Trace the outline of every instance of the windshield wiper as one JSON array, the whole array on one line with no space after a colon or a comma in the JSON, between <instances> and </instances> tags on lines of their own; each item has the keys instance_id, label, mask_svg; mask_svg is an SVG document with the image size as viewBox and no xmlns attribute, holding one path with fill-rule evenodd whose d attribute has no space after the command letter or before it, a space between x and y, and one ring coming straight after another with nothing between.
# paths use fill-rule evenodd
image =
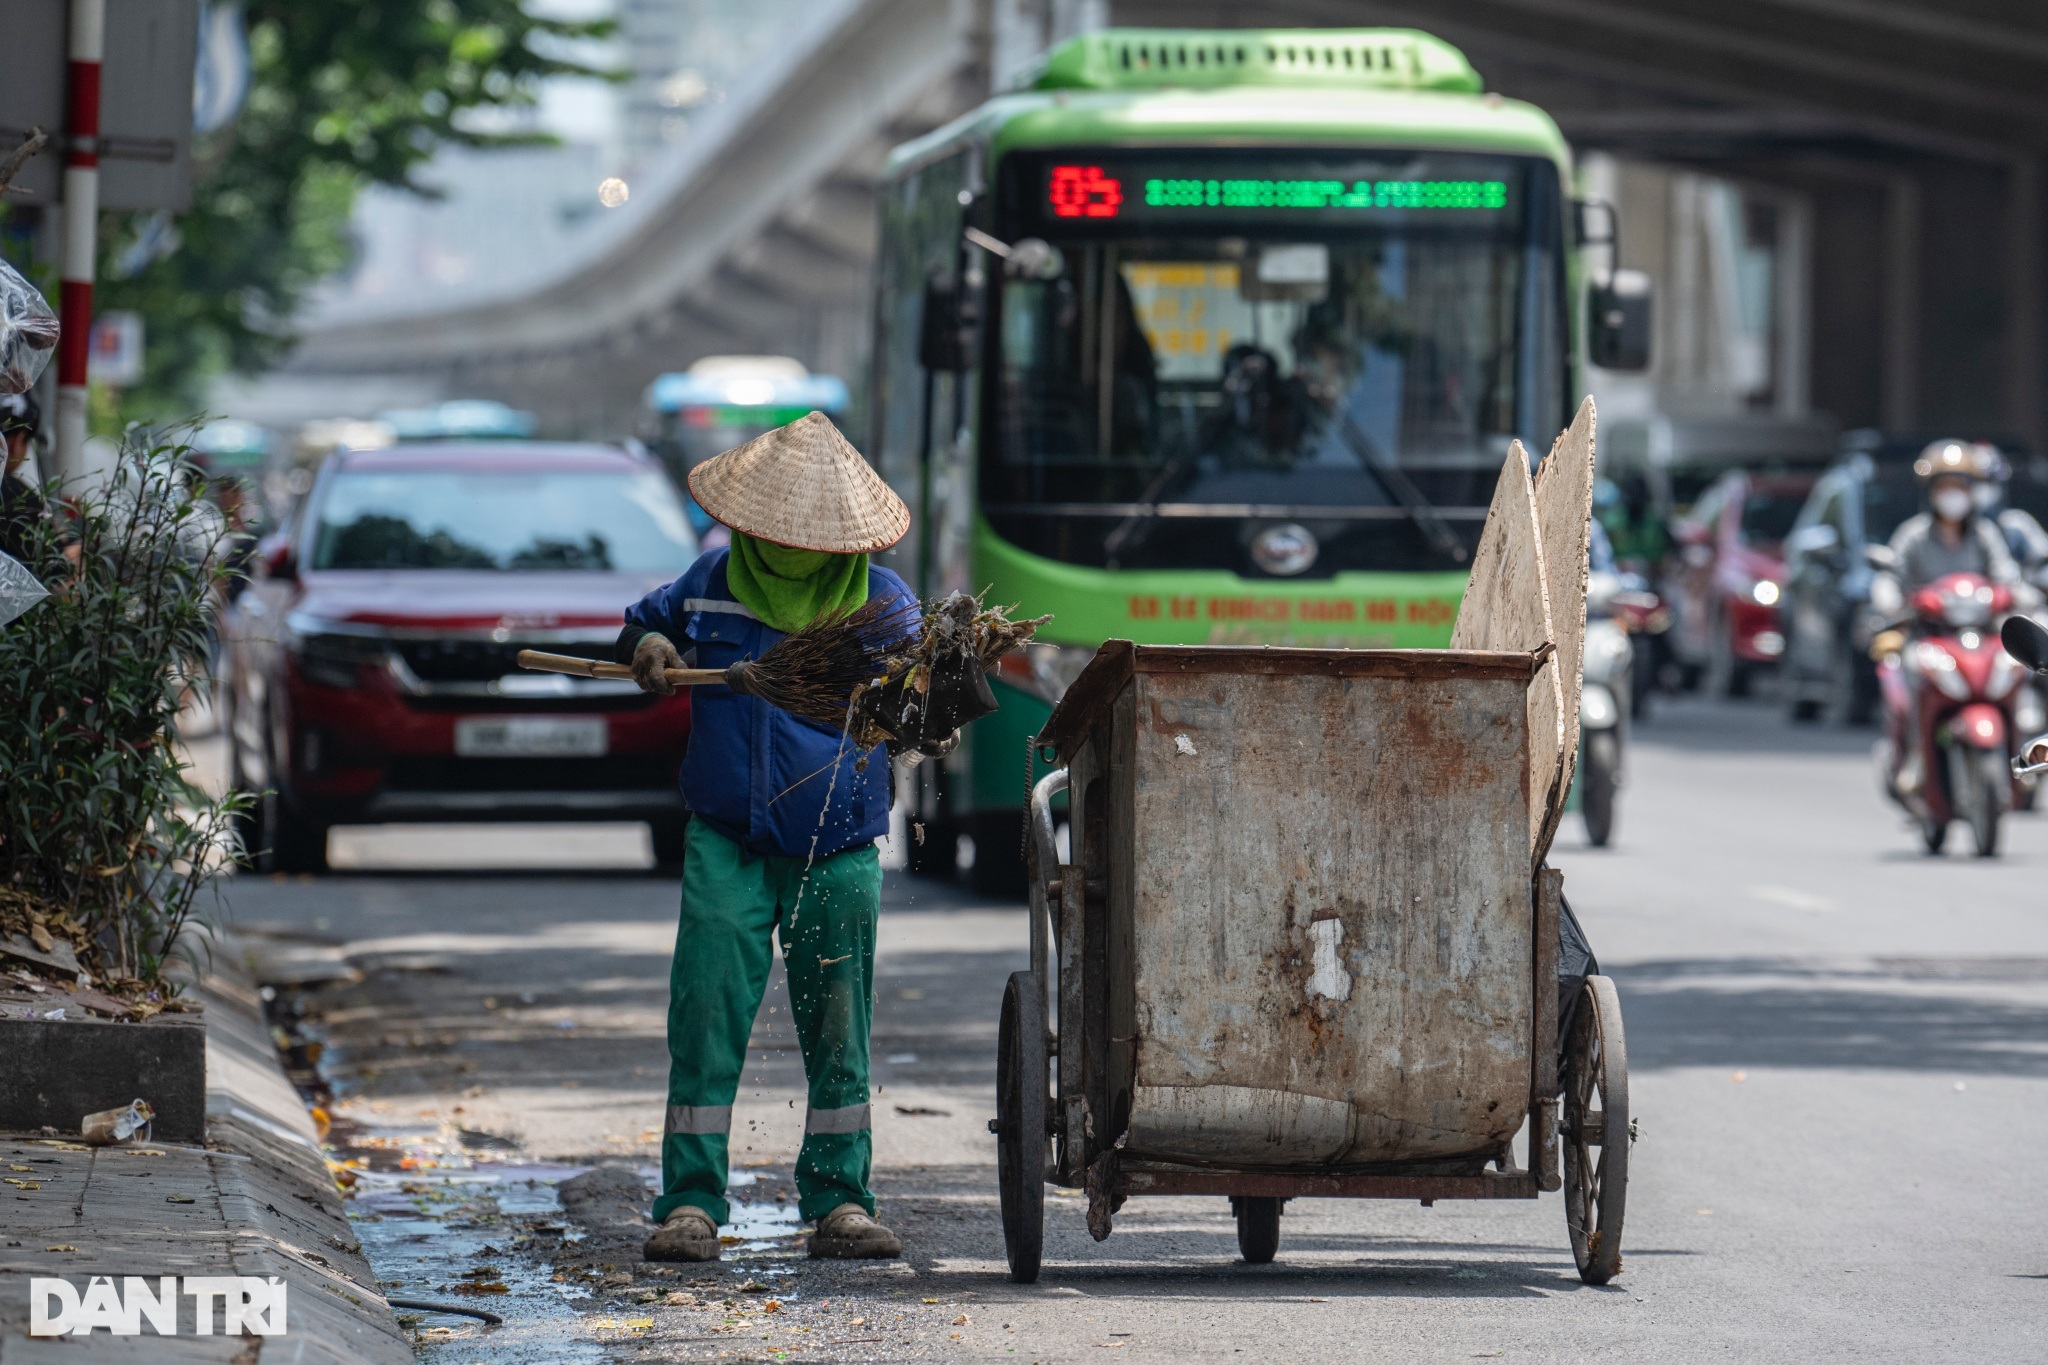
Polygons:
<instances>
[{"instance_id":1,"label":"windshield wiper","mask_svg":"<svg viewBox=\"0 0 2048 1365\"><path fill-rule=\"evenodd\" d=\"M1135 537L1140 546L1144 539L1137 534L1142 529L1148 532L1157 521L1154 511L1161 501L1174 478L1187 465L1189 457L1184 454L1170 458L1140 497L1139 504L1112 529L1103 542L1106 568L1120 569L1120 557L1126 548L1137 548L1129 544Z\"/></svg>"},{"instance_id":2,"label":"windshield wiper","mask_svg":"<svg viewBox=\"0 0 2048 1365\"><path fill-rule=\"evenodd\" d=\"M1425 539L1436 551L1462 564L1469 557L1467 550L1437 509L1398 465L1384 459L1370 438L1359 427L1348 411L1339 408L1336 413L1339 433L1368 470L1377 478L1415 522Z\"/></svg>"}]
</instances>

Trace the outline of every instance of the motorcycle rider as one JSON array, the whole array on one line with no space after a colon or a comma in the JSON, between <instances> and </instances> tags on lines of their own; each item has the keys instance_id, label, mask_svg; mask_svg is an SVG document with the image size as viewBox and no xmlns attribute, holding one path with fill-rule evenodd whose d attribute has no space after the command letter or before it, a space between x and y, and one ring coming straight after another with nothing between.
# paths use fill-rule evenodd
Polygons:
<instances>
[{"instance_id":1,"label":"motorcycle rider","mask_svg":"<svg viewBox=\"0 0 2048 1365\"><path fill-rule=\"evenodd\" d=\"M1990 475L1975 490L1979 514L1995 522L2017 564L2030 579L2048 562L2048 531L2034 515L2007 502L2008 485L2011 477L2011 467L1996 447L1988 443L1979 443Z\"/></svg>"},{"instance_id":2,"label":"motorcycle rider","mask_svg":"<svg viewBox=\"0 0 2048 1365\"><path fill-rule=\"evenodd\" d=\"M1927 445L1913 467L1925 490L1928 509L1901 523L1891 541L1900 586L1907 595L1947 574L1975 573L2007 586L2019 585L2021 574L1998 523L1980 513L1978 490L1992 479L1995 472L1984 446L1958 440L1940 440Z\"/></svg>"}]
</instances>

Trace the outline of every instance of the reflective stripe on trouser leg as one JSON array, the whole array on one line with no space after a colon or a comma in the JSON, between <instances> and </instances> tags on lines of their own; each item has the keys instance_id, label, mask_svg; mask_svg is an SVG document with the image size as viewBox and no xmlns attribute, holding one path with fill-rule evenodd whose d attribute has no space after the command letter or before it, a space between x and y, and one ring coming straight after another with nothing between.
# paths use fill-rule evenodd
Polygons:
<instances>
[{"instance_id":1,"label":"reflective stripe on trouser leg","mask_svg":"<svg viewBox=\"0 0 2048 1365\"><path fill-rule=\"evenodd\" d=\"M815 1219L848 1202L874 1212L874 1200L868 1184L873 1159L869 1123L869 1042L873 1003L873 960L881 880L877 851L868 845L820 859L806 872L800 859L781 859L778 901L782 916L781 939L796 1029L806 1068L809 1114L795 1173L801 1217Z\"/></svg>"},{"instance_id":2,"label":"reflective stripe on trouser leg","mask_svg":"<svg viewBox=\"0 0 2048 1365\"><path fill-rule=\"evenodd\" d=\"M665 1132L672 1134L707 1135L728 1135L731 1127L732 1106L697 1106L670 1104L667 1110Z\"/></svg>"},{"instance_id":3,"label":"reflective stripe on trouser leg","mask_svg":"<svg viewBox=\"0 0 2048 1365\"><path fill-rule=\"evenodd\" d=\"M744 1069L748 1041L771 967L778 899L765 860L747 858L737 845L694 819L688 828L677 940L672 963L667 1028L670 1068L663 1154L663 1192L652 1208L657 1223L685 1204L701 1208L720 1225L730 1220L726 1197L731 1109Z\"/></svg>"},{"instance_id":4,"label":"reflective stripe on trouser leg","mask_svg":"<svg viewBox=\"0 0 2048 1365\"><path fill-rule=\"evenodd\" d=\"M831 1109L821 1109L813 1107L807 1111L805 1134L851 1134L867 1130L871 1127L869 1103L862 1103Z\"/></svg>"}]
</instances>

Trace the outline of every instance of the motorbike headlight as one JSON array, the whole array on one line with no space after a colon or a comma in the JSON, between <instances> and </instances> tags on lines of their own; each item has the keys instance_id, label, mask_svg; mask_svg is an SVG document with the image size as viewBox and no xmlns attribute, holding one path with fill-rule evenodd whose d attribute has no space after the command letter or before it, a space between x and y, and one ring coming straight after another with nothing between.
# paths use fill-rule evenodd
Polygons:
<instances>
[{"instance_id":1,"label":"motorbike headlight","mask_svg":"<svg viewBox=\"0 0 2048 1365\"><path fill-rule=\"evenodd\" d=\"M1615 725L1619 716L1618 705L1613 695L1606 687L1596 684L1583 687L1581 694L1581 728L1587 730L1610 728Z\"/></svg>"},{"instance_id":2,"label":"motorbike headlight","mask_svg":"<svg viewBox=\"0 0 2048 1365\"><path fill-rule=\"evenodd\" d=\"M1056 706L1067 689L1098 652L1091 648L1058 645L1045 643L1033 643L1003 656L997 666L997 676L1007 683Z\"/></svg>"},{"instance_id":3,"label":"motorbike headlight","mask_svg":"<svg viewBox=\"0 0 2048 1365\"><path fill-rule=\"evenodd\" d=\"M1780 585L1771 579L1760 579L1753 584L1750 590L1750 595L1757 604L1767 607L1777 605L1781 596Z\"/></svg>"},{"instance_id":4,"label":"motorbike headlight","mask_svg":"<svg viewBox=\"0 0 2048 1365\"><path fill-rule=\"evenodd\" d=\"M345 689L356 686L358 670L366 665L383 666L387 656L387 644L381 632L349 622L331 621L294 612L286 618L285 648L293 657L302 676L312 683Z\"/></svg>"},{"instance_id":5,"label":"motorbike headlight","mask_svg":"<svg viewBox=\"0 0 2048 1365\"><path fill-rule=\"evenodd\" d=\"M1606 679L1621 664L1632 657L1632 645L1626 632L1609 621L1597 621L1589 624L1584 643L1583 673L1587 678Z\"/></svg>"},{"instance_id":6,"label":"motorbike headlight","mask_svg":"<svg viewBox=\"0 0 2048 1365\"><path fill-rule=\"evenodd\" d=\"M1908 653L1909 663L1916 673L1925 678L1945 694L1957 700L1967 700L1970 694L1970 685L1963 679L1954 657L1935 643L1923 640L1915 643Z\"/></svg>"},{"instance_id":7,"label":"motorbike headlight","mask_svg":"<svg viewBox=\"0 0 2048 1365\"><path fill-rule=\"evenodd\" d=\"M1949 625L1957 627L1980 627L1988 624L1992 613L1994 590L1988 582L1959 590L1945 590L1940 593L1943 618Z\"/></svg>"},{"instance_id":8,"label":"motorbike headlight","mask_svg":"<svg viewBox=\"0 0 2048 1365\"><path fill-rule=\"evenodd\" d=\"M2002 700L2027 676L2028 670L2001 649L1995 654L1987 683L1987 693L1991 700Z\"/></svg>"}]
</instances>

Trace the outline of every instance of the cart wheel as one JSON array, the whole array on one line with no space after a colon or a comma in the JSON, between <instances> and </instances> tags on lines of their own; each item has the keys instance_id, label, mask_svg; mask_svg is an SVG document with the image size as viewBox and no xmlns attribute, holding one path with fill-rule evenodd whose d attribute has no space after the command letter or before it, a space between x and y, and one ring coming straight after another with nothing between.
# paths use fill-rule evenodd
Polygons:
<instances>
[{"instance_id":1,"label":"cart wheel","mask_svg":"<svg viewBox=\"0 0 2048 1365\"><path fill-rule=\"evenodd\" d=\"M1231 1200L1236 1217L1238 1242L1243 1259L1248 1264L1268 1264L1275 1258L1279 1242L1279 1221L1284 1200L1276 1197L1238 1196Z\"/></svg>"},{"instance_id":2,"label":"cart wheel","mask_svg":"<svg viewBox=\"0 0 2048 1365\"><path fill-rule=\"evenodd\" d=\"M1016 972L1008 980L1000 1018L998 1068L998 1162L1000 1203L1010 1278L1016 1283L1034 1283L1039 1275L1043 1239L1048 1062L1042 1002L1036 982L1030 972Z\"/></svg>"},{"instance_id":3,"label":"cart wheel","mask_svg":"<svg viewBox=\"0 0 2048 1365\"><path fill-rule=\"evenodd\" d=\"M1565 1050L1562 1157L1567 1221L1574 1255L1581 1278L1588 1284L1605 1284L1622 1269L1621 1242L1625 1206L1630 1130L1626 1052L1618 994L1609 977L1588 975Z\"/></svg>"}]
</instances>

